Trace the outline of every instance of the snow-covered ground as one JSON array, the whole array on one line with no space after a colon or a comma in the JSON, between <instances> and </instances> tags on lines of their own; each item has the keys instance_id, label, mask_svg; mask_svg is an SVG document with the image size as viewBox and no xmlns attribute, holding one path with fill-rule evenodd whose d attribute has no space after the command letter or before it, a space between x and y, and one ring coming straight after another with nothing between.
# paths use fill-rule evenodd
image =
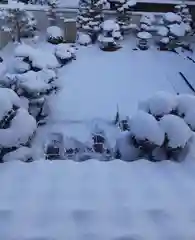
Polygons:
<instances>
[{"instance_id":1,"label":"snow-covered ground","mask_svg":"<svg viewBox=\"0 0 195 240\"><path fill-rule=\"evenodd\" d=\"M83 163L78 163L71 161L37 161L27 164L17 161L1 164L0 171L0 239L7 240L94 240L193 240L195 235L195 164L190 158L181 163L175 163L168 161L153 163L144 160L128 163L117 160L105 163L95 160L90 160ZM59 132L66 136L74 137L83 142L88 141L91 137L91 132L95 124L99 124L105 131L112 145L120 131L111 123L115 116L118 107L121 115L130 116L135 113L139 101L146 99L158 91L167 91L171 93L191 93L191 91L183 81L178 72L180 71L192 78L195 74L194 63L174 53L161 52L153 49L146 51L132 51L136 44L132 38L124 41L124 47L116 52L102 52L97 45L79 48L76 54L78 59L58 70L60 91L50 97L50 115L47 125L39 128L33 147L39 156L40 152L50 132ZM15 47L9 45L0 53L6 62L10 61L9 57ZM54 46L44 42L40 42L36 45L48 53Z\"/></svg>"},{"instance_id":2,"label":"snow-covered ground","mask_svg":"<svg viewBox=\"0 0 195 240\"><path fill-rule=\"evenodd\" d=\"M58 82L60 89L58 93L50 98L50 103L51 111L49 120L47 125L38 131L37 139L40 147L42 147L50 132L61 132L65 136L75 137L83 142L89 141L95 124L97 124L107 132L107 136L110 140L112 146L118 134L118 129L111 124L115 117L118 105L121 116L131 116L137 109L138 102L146 99L158 91L167 91L171 93L192 93L189 88L179 74L179 71L192 76L195 74L194 65L192 62L174 53L168 52L160 52L154 49L147 51L132 51L136 43L132 40L126 40L122 49L116 52L111 53L100 51L99 46L79 47L77 54L77 59L71 63L60 69L58 73L59 77ZM53 46L43 43L38 44L40 48L46 51Z\"/></svg>"},{"instance_id":3,"label":"snow-covered ground","mask_svg":"<svg viewBox=\"0 0 195 240\"><path fill-rule=\"evenodd\" d=\"M40 161L27 164L19 162L1 164L0 173L0 186L1 190L0 199L0 239L5 240L83 240L176 240L194 240L195 232L195 162L184 162L179 164L167 161L155 164L144 160L136 161L138 162L127 163L116 160L108 163L103 163L96 160L92 160L82 163L76 163L72 161Z\"/></svg>"}]
</instances>

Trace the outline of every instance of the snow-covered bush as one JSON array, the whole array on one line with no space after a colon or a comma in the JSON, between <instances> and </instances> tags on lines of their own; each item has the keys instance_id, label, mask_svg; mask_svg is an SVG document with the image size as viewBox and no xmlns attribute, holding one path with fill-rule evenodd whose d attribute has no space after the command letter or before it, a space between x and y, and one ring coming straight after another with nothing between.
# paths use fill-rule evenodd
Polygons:
<instances>
[{"instance_id":1,"label":"snow-covered bush","mask_svg":"<svg viewBox=\"0 0 195 240\"><path fill-rule=\"evenodd\" d=\"M79 33L78 36L77 42L81 45L83 46L87 46L87 45L91 44L91 37L87 34L83 33Z\"/></svg>"},{"instance_id":2,"label":"snow-covered bush","mask_svg":"<svg viewBox=\"0 0 195 240\"><path fill-rule=\"evenodd\" d=\"M119 136L116 140L115 153L115 158L120 159L126 161L133 161L138 159L140 155L140 151L139 148L135 147L133 144L131 133L128 131L123 131L125 132L121 132Z\"/></svg>"},{"instance_id":3,"label":"snow-covered bush","mask_svg":"<svg viewBox=\"0 0 195 240\"><path fill-rule=\"evenodd\" d=\"M147 113L143 111L138 111L130 120L130 130L133 143L134 146L140 149L141 153L144 156L150 158L148 159L152 159L152 153L155 148L160 147L163 145L165 134L164 136L164 132L160 127L158 121L150 114Z\"/></svg>"},{"instance_id":4,"label":"snow-covered bush","mask_svg":"<svg viewBox=\"0 0 195 240\"><path fill-rule=\"evenodd\" d=\"M161 118L162 117L166 114L174 113L176 111L177 107L177 101L176 96L170 93L166 92L157 92L157 93L147 100L139 103L139 108L151 114L157 119Z\"/></svg>"},{"instance_id":5,"label":"snow-covered bush","mask_svg":"<svg viewBox=\"0 0 195 240\"><path fill-rule=\"evenodd\" d=\"M195 96L188 94L181 94L177 96L178 105L177 108L177 112L179 116L184 117L188 113L186 112L193 111L193 107L195 106Z\"/></svg>"},{"instance_id":6,"label":"snow-covered bush","mask_svg":"<svg viewBox=\"0 0 195 240\"><path fill-rule=\"evenodd\" d=\"M40 70L48 68L49 69L55 69L59 67L60 65L53 52L44 51L41 49L36 49L28 45L24 44L20 44L20 45L16 47L14 55L17 57L22 58L22 60L30 65L30 69L34 71L40 71Z\"/></svg>"},{"instance_id":7,"label":"snow-covered bush","mask_svg":"<svg viewBox=\"0 0 195 240\"><path fill-rule=\"evenodd\" d=\"M3 156L3 162L7 162L15 160L17 160L25 162L29 162L33 161L33 153L32 149L28 147L23 146L21 147L20 147L14 151L8 153Z\"/></svg>"},{"instance_id":8,"label":"snow-covered bush","mask_svg":"<svg viewBox=\"0 0 195 240\"><path fill-rule=\"evenodd\" d=\"M188 94L179 94L179 95L168 93L162 92L158 92L153 96L146 100L139 103L139 109L155 117L157 121L159 121L160 128L165 132L165 140L163 144L160 148L161 153L164 152L164 158L173 158L177 160L181 157L183 149L185 149L192 134L192 131L195 131L195 112L194 108L195 104L195 96ZM131 125L130 128L131 131Z\"/></svg>"},{"instance_id":9,"label":"snow-covered bush","mask_svg":"<svg viewBox=\"0 0 195 240\"><path fill-rule=\"evenodd\" d=\"M155 15L149 14L143 14L140 19L140 30L143 31L152 32L156 30L155 26L154 25L156 21L155 17L153 16Z\"/></svg>"},{"instance_id":10,"label":"snow-covered bush","mask_svg":"<svg viewBox=\"0 0 195 240\"><path fill-rule=\"evenodd\" d=\"M163 146L166 152L167 156L168 159L173 158L178 158L178 156L181 152L187 145L189 141L192 136L192 132L191 130L182 118L179 117L174 115L168 114L161 118L160 122L159 123L162 129L164 130L165 134L165 139L164 146Z\"/></svg>"},{"instance_id":11,"label":"snow-covered bush","mask_svg":"<svg viewBox=\"0 0 195 240\"><path fill-rule=\"evenodd\" d=\"M42 97L42 95L46 94L53 90L53 88L55 88L54 80L56 79L56 75L54 71L49 69L45 69L38 72L31 71L25 72L27 73L15 75L17 87L17 90L16 90L19 95L24 96L28 98L33 98Z\"/></svg>"},{"instance_id":12,"label":"snow-covered bush","mask_svg":"<svg viewBox=\"0 0 195 240\"><path fill-rule=\"evenodd\" d=\"M183 18L178 13L168 12L163 15L162 23L163 23L161 27L160 25L157 31L157 35L161 37L161 38L157 43L159 44L160 48L160 50L171 50L179 46L181 46L181 41L180 43L181 38L187 35L191 30L190 24L186 22L184 22Z\"/></svg>"},{"instance_id":13,"label":"snow-covered bush","mask_svg":"<svg viewBox=\"0 0 195 240\"><path fill-rule=\"evenodd\" d=\"M26 72L30 70L31 67L29 63L24 62L22 59L18 58L17 57L15 62L14 60L14 71L17 73L21 74Z\"/></svg>"},{"instance_id":14,"label":"snow-covered bush","mask_svg":"<svg viewBox=\"0 0 195 240\"><path fill-rule=\"evenodd\" d=\"M33 35L35 33L33 33L35 29L35 22L34 18L32 21L32 15L25 10L24 8L24 4L20 3L14 3L13 1L13 3L4 9L1 9L0 12L0 19L2 22L2 26L1 28L3 31L10 32L14 41L21 42L21 38L26 31L27 34L27 31L29 35Z\"/></svg>"},{"instance_id":15,"label":"snow-covered bush","mask_svg":"<svg viewBox=\"0 0 195 240\"><path fill-rule=\"evenodd\" d=\"M56 26L51 26L47 28L47 41L53 44L57 44L62 43L64 39L64 35L63 31L60 27Z\"/></svg>"},{"instance_id":16,"label":"snow-covered bush","mask_svg":"<svg viewBox=\"0 0 195 240\"><path fill-rule=\"evenodd\" d=\"M98 40L100 44L100 48L105 51L114 51L120 48L120 45L116 41L121 39L120 28L118 24L113 20L105 20L101 25L101 33L98 38Z\"/></svg>"},{"instance_id":17,"label":"snow-covered bush","mask_svg":"<svg viewBox=\"0 0 195 240\"><path fill-rule=\"evenodd\" d=\"M103 7L106 3L108 1L104 0L92 0L94 1L86 2L86 7L83 8L82 6L80 7L77 19L77 24L79 31L85 32L89 34L91 38L92 43L95 43L97 39L98 35L100 31L100 26L103 20L103 16L102 11Z\"/></svg>"},{"instance_id":18,"label":"snow-covered bush","mask_svg":"<svg viewBox=\"0 0 195 240\"><path fill-rule=\"evenodd\" d=\"M4 88L0 88L1 107L0 108L0 155L1 159L7 153L16 149L21 146L25 146L28 145L35 132L37 127L36 124L36 120L30 115L29 115L28 111L21 107L20 104L20 99L14 91L10 89Z\"/></svg>"},{"instance_id":19,"label":"snow-covered bush","mask_svg":"<svg viewBox=\"0 0 195 240\"><path fill-rule=\"evenodd\" d=\"M73 59L76 59L76 53L75 48L72 47L67 45L68 44L60 44L56 46L55 51L55 55L59 62L63 65L64 65Z\"/></svg>"},{"instance_id":20,"label":"snow-covered bush","mask_svg":"<svg viewBox=\"0 0 195 240\"><path fill-rule=\"evenodd\" d=\"M117 11L117 23L119 24L121 33L123 36L126 32L127 34L132 27L131 16L132 15L130 11L132 7L134 7L136 4L136 0L123 0L118 2Z\"/></svg>"}]
</instances>

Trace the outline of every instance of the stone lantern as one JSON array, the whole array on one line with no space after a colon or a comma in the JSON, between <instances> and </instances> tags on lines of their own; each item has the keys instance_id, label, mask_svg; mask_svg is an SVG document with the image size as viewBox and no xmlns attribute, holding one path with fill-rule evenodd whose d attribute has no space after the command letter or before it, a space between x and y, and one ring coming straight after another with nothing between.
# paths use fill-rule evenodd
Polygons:
<instances>
[{"instance_id":1,"label":"stone lantern","mask_svg":"<svg viewBox=\"0 0 195 240\"><path fill-rule=\"evenodd\" d=\"M149 47L149 45L148 40L152 38L152 35L148 32L139 32L137 35L138 41L137 46L138 44L139 49L143 50L147 50Z\"/></svg>"}]
</instances>

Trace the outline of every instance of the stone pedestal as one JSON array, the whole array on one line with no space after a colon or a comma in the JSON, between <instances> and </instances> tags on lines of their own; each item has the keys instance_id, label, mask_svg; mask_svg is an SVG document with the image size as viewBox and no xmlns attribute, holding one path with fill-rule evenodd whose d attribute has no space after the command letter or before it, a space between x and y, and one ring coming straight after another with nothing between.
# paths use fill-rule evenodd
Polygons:
<instances>
[{"instance_id":1,"label":"stone pedestal","mask_svg":"<svg viewBox=\"0 0 195 240\"><path fill-rule=\"evenodd\" d=\"M70 43L74 43L76 40L77 33L76 20L72 19L65 19L64 22L64 38L65 42Z\"/></svg>"}]
</instances>

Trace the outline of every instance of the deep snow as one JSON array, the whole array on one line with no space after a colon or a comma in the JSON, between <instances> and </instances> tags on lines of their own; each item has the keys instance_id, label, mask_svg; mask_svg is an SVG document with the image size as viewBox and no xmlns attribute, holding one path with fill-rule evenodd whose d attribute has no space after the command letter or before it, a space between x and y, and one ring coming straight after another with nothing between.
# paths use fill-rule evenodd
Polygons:
<instances>
[{"instance_id":1,"label":"deep snow","mask_svg":"<svg viewBox=\"0 0 195 240\"><path fill-rule=\"evenodd\" d=\"M195 162L189 159L179 164L168 161L153 163L144 160L128 163L117 160L105 163L94 160L87 161L81 164L71 161L37 161L27 164L17 161L1 164L0 171L0 239L5 240L79 240L181 240L194 240L195 232ZM44 143L51 132L59 132L68 137L74 137L83 142L87 142L91 137L91 132L97 123L104 129L112 145L120 134L119 130L110 123L116 115L117 105L122 116L131 115L137 110L138 102L151 97L155 92L160 91L187 93L191 91L179 76L178 71L194 76L194 65L188 60L173 53L158 52L153 49L146 51L132 51L135 46L134 40L124 41L124 48L114 53L104 53L96 46L80 47L76 54L78 59L58 70L60 90L57 94L50 97L50 118L47 125L39 129L33 147L33 153L40 157ZM54 50L55 46L45 43L39 43L38 46L44 51ZM9 49L4 49L2 53L5 62L9 62L8 53L13 51L13 46L8 45Z\"/></svg>"},{"instance_id":2,"label":"deep snow","mask_svg":"<svg viewBox=\"0 0 195 240\"><path fill-rule=\"evenodd\" d=\"M195 233L195 175L194 177L195 166L194 162L184 162L179 164L167 161L159 163L153 163L143 160L131 163L127 163L116 160L108 163L103 163L96 160L90 160L81 164L70 161L42 161L26 164L18 161L2 164L0 170L0 186L1 190L0 199L0 239L7 240L39 240L62 240L66 239L73 240L120 240L124 239L133 240L193 240Z\"/></svg>"}]
</instances>

